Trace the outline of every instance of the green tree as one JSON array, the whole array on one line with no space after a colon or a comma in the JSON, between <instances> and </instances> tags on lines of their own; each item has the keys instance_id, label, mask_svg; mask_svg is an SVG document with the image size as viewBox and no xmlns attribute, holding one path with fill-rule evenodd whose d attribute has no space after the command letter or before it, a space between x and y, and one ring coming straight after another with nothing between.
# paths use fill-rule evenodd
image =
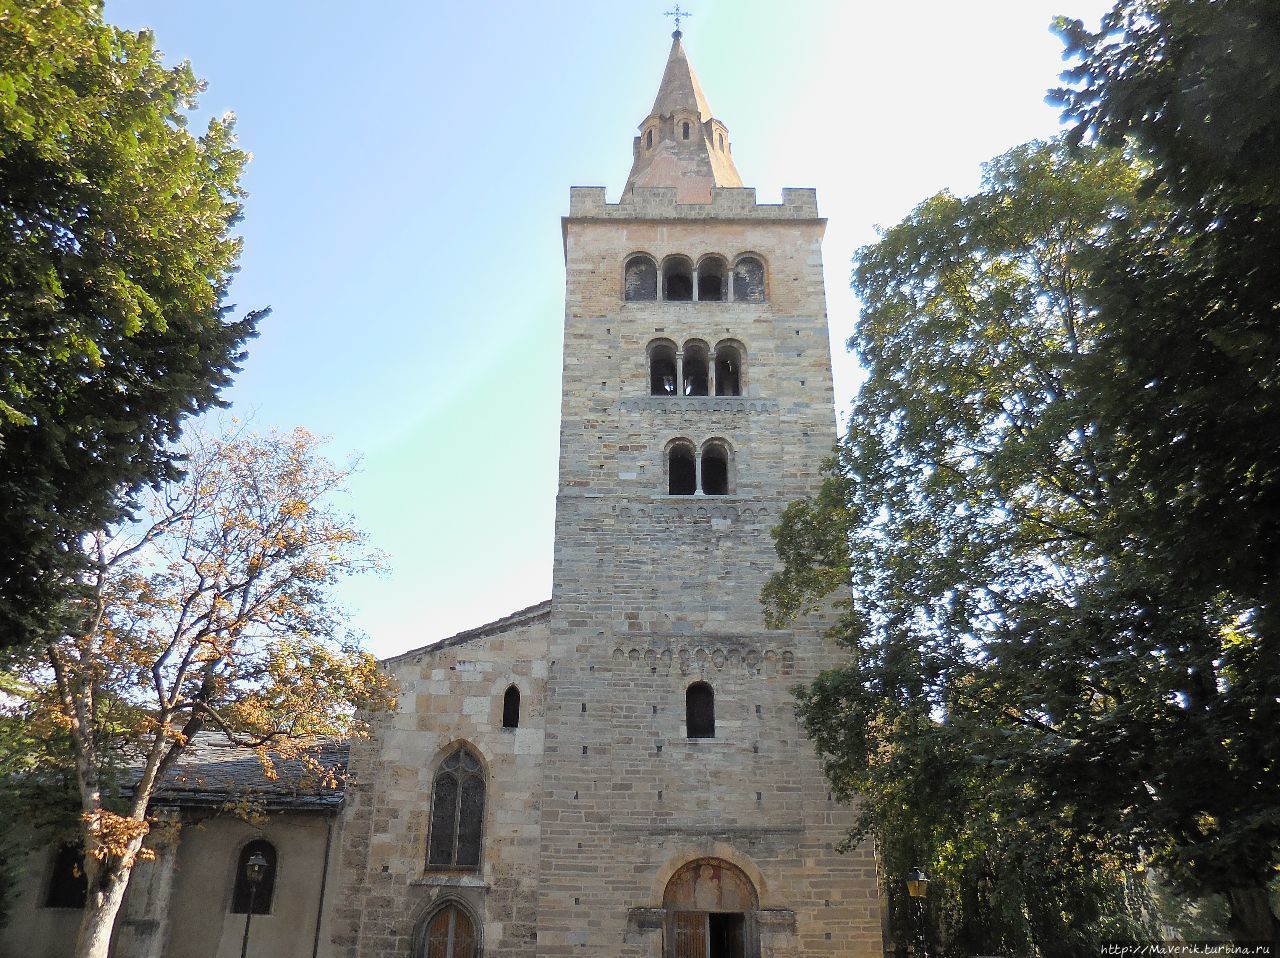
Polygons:
<instances>
[{"instance_id":1,"label":"green tree","mask_svg":"<svg viewBox=\"0 0 1280 958\"><path fill-rule=\"evenodd\" d=\"M1130 144L1153 168L1143 188L1166 197L1161 216L1134 214L1118 228L1090 275L1091 295L1103 323L1093 403L1113 483L1114 526L1126 534L1127 595L1151 611L1142 628L1165 644L1177 645L1185 678L1175 689L1183 706L1181 764L1170 747L1163 774L1188 777L1178 800L1154 803L1135 823L1183 887L1219 891L1230 899L1236 936L1280 942L1280 919L1268 890L1280 865L1280 581L1280 213L1280 13L1270 0L1120 0L1096 34L1069 20L1058 24L1077 64L1056 96L1078 122L1077 140Z\"/></svg>"},{"instance_id":2,"label":"green tree","mask_svg":"<svg viewBox=\"0 0 1280 958\"><path fill-rule=\"evenodd\" d=\"M257 751L269 776L273 758L300 758L322 781L337 773L319 758L316 746L329 738L364 734L365 724L355 713L391 707L390 680L342 629L343 619L330 594L337 579L376 567L361 534L331 501L348 473L319 456L315 439L299 429L291 434L190 440L184 452L184 477L151 490L136 518L93 535L84 595L71 605L67 631L15 659L9 673L29 691L14 701L0 700L0 719L15 718L46 748L63 741L67 750L49 766L73 769L88 890L76 951L77 958L105 958L118 910L137 859L146 856L150 800L193 736L205 731Z\"/></svg>"},{"instance_id":3,"label":"green tree","mask_svg":"<svg viewBox=\"0 0 1280 958\"><path fill-rule=\"evenodd\" d=\"M192 136L185 124L201 86L188 64L165 69L148 32L133 33L104 25L100 0L0 0L0 645L33 641L49 623L82 569L78 537L120 517L141 485L173 476L174 463L168 449L183 418L216 404L218 391L230 381L261 312L233 320L224 301L242 244L230 231L241 214L239 178L247 155L235 147L230 116L212 120L203 136Z\"/></svg>"},{"instance_id":4,"label":"green tree","mask_svg":"<svg viewBox=\"0 0 1280 958\"><path fill-rule=\"evenodd\" d=\"M765 605L776 623L840 594L850 595L837 637L852 653L850 662L800 691L799 712L841 794L863 797L862 831L877 832L890 882L916 862L939 874L946 894L933 916L946 946L958 954L1033 947L1042 955L1079 955L1104 938L1152 935L1156 916L1139 873L1152 853L1130 822L1157 802L1184 801L1190 781L1166 781L1175 744L1185 727L1176 694L1186 683L1178 652L1135 632L1141 610L1112 607L1114 564L1124 545L1113 533L1112 479L1100 459L1090 405L1101 325L1086 295L1092 253L1134 209L1161 210L1158 198L1138 199L1141 170L1121 151L1095 149L1076 155L1057 142L1023 146L988 164L983 190L973 197L933 196L859 255L854 285L864 304L852 345L869 375L855 401L850 426L819 497L789 506L776 535L784 568L764 590Z\"/></svg>"}]
</instances>

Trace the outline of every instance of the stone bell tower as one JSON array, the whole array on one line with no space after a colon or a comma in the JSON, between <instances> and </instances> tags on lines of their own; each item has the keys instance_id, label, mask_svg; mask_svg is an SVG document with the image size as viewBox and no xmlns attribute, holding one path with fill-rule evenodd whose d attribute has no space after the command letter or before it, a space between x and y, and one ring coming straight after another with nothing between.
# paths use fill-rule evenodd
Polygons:
<instances>
[{"instance_id":1,"label":"stone bell tower","mask_svg":"<svg viewBox=\"0 0 1280 958\"><path fill-rule=\"evenodd\" d=\"M820 242L825 227L812 189L784 189L781 204L757 204L754 190L741 186L726 125L713 115L676 31L654 106L638 128L632 170L619 203L607 203L604 188L574 187L563 223L566 281L562 415L538 874L538 956L752 958L771 956L870 956L882 954L876 868L869 846L841 856L834 851L854 816L832 800L817 760L795 719L790 688L834 663L833 650L821 637L831 621L818 615L781 632L765 627L758 594L777 564L770 532L788 502L814 491L836 435Z\"/></svg>"}]
</instances>

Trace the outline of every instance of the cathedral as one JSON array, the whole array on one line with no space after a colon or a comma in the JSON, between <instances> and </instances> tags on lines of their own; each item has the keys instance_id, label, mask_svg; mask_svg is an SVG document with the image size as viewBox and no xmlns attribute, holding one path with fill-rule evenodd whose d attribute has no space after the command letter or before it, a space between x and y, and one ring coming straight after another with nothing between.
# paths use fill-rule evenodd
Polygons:
<instances>
[{"instance_id":1,"label":"cathedral","mask_svg":"<svg viewBox=\"0 0 1280 958\"><path fill-rule=\"evenodd\" d=\"M782 631L766 627L758 595L777 563L770 531L786 504L815 490L836 434L821 248L824 226L813 189L784 189L779 204L761 204L737 173L728 129L710 108L676 30L655 101L632 144L633 166L616 204L599 187L573 187L562 223L566 280L560 448L552 594L548 601L384 662L400 686L398 710L377 719L372 737L349 745L350 782L339 796L289 791L287 770L268 796L266 821L248 822L225 813L225 800L248 775L245 756L211 745L195 750L155 805L175 825L153 860L139 867L115 931L118 958L321 958L868 958L884 954L876 865L870 845L838 852L856 812L835 801L793 711L791 689L835 663L837 652L824 638L833 614L822 610ZM0 954L17 958L64 958L79 921L74 883L56 849L29 867L28 891L0 940ZM259 861L262 878L249 888L243 869Z\"/></svg>"}]
</instances>

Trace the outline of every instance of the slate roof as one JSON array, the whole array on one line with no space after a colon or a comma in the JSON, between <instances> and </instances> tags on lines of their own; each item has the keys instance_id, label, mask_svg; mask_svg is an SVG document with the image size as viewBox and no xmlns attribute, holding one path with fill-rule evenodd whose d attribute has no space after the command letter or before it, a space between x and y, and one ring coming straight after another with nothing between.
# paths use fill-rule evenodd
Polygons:
<instances>
[{"instance_id":1,"label":"slate roof","mask_svg":"<svg viewBox=\"0 0 1280 958\"><path fill-rule=\"evenodd\" d=\"M273 759L277 778L268 781L259 758L251 749L230 745L218 735L203 733L193 740L175 766L156 789L152 804L183 807L220 807L231 801L245 799L260 803L268 810L298 810L323 811L336 810L343 800L345 785L340 779L336 787L327 787L314 781L299 759ZM324 763L346 769L348 746L344 743L328 743L320 748L318 756Z\"/></svg>"}]
</instances>

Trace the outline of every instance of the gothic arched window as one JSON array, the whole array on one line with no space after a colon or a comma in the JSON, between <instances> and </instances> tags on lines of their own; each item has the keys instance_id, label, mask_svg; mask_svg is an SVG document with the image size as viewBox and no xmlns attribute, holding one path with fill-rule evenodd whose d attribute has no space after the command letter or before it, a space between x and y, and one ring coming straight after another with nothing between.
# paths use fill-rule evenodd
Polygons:
<instances>
[{"instance_id":1,"label":"gothic arched window","mask_svg":"<svg viewBox=\"0 0 1280 958\"><path fill-rule=\"evenodd\" d=\"M485 799L485 784L483 770L478 758L463 745L450 754L440 765L433 780L428 867L436 869L474 870L480 866L481 841Z\"/></svg>"},{"instance_id":2,"label":"gothic arched window","mask_svg":"<svg viewBox=\"0 0 1280 958\"><path fill-rule=\"evenodd\" d=\"M502 724L503 728L515 729L519 727L520 717L520 706L521 698L519 689L513 684L504 693Z\"/></svg>"},{"instance_id":3,"label":"gothic arched window","mask_svg":"<svg viewBox=\"0 0 1280 958\"><path fill-rule=\"evenodd\" d=\"M653 301L657 299L657 268L655 262L646 255L635 255L627 260L624 269L624 300L629 301Z\"/></svg>"},{"instance_id":4,"label":"gothic arched window","mask_svg":"<svg viewBox=\"0 0 1280 958\"><path fill-rule=\"evenodd\" d=\"M428 921L417 958L475 958L477 952L474 926L470 917L458 906L450 904L437 911Z\"/></svg>"},{"instance_id":5,"label":"gothic arched window","mask_svg":"<svg viewBox=\"0 0 1280 958\"><path fill-rule=\"evenodd\" d=\"M734 269L733 284L734 300L741 302L763 302L765 298L765 273L763 263L753 256L743 256L736 263Z\"/></svg>"},{"instance_id":6,"label":"gothic arched window","mask_svg":"<svg viewBox=\"0 0 1280 958\"><path fill-rule=\"evenodd\" d=\"M270 914L277 871L277 852L273 844L268 841L259 839L247 843L240 851L237 861L231 911L235 914L248 914L252 899L252 913L256 915ZM267 863L260 881L254 886L249 881L246 874L246 865L255 854L259 854Z\"/></svg>"},{"instance_id":7,"label":"gothic arched window","mask_svg":"<svg viewBox=\"0 0 1280 958\"><path fill-rule=\"evenodd\" d=\"M715 738L714 692L709 684L699 681L689 686L686 692L686 718L688 738Z\"/></svg>"}]
</instances>

